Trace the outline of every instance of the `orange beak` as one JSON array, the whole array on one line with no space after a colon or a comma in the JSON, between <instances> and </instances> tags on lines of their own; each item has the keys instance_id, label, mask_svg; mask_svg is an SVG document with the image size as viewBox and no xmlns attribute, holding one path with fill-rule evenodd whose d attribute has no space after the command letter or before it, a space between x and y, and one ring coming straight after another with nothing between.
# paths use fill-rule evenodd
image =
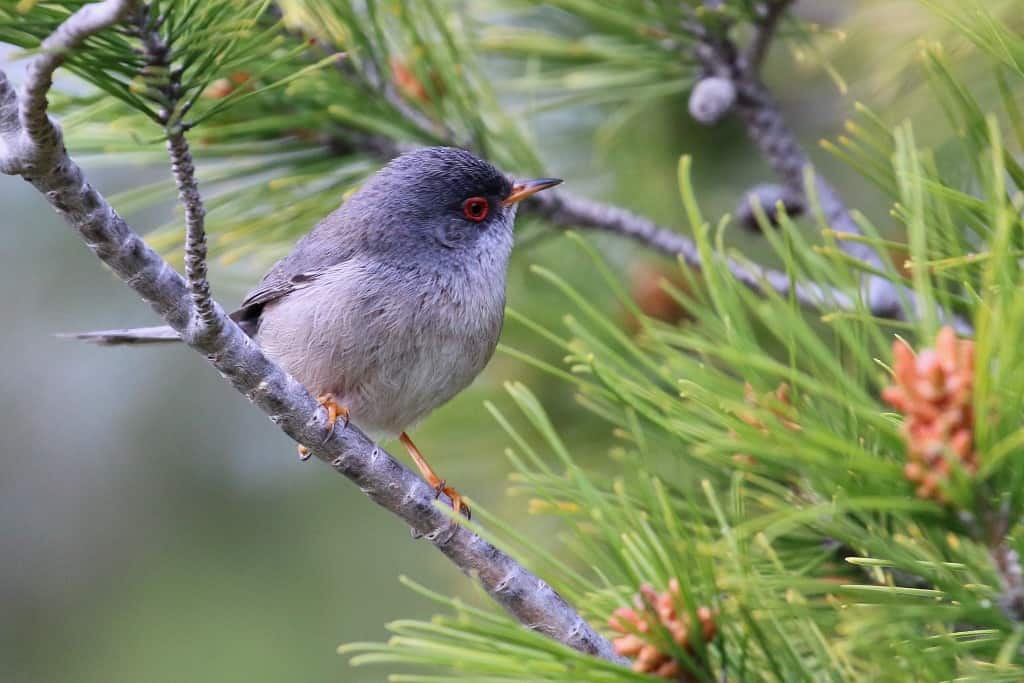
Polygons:
<instances>
[{"instance_id":1,"label":"orange beak","mask_svg":"<svg viewBox=\"0 0 1024 683\"><path fill-rule=\"evenodd\" d=\"M502 206L509 206L518 202L538 192L558 185L564 182L560 179L550 178L541 178L537 179L517 182L513 185L511 193L502 202Z\"/></svg>"}]
</instances>

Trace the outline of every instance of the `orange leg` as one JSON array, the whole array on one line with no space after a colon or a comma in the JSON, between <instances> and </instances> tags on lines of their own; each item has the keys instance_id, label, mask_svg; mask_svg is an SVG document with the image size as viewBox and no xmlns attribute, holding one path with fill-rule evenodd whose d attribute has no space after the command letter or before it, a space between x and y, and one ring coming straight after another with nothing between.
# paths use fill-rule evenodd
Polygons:
<instances>
[{"instance_id":1,"label":"orange leg","mask_svg":"<svg viewBox=\"0 0 1024 683\"><path fill-rule=\"evenodd\" d=\"M330 393L325 393L318 396L317 401L327 410L328 416L327 422L329 429L329 435L332 433L336 422L339 417L343 418L343 427L347 426L349 422L349 412L346 407L336 402L336 397ZM305 461L309 459L310 453L309 449L300 444L297 448L301 460Z\"/></svg>"},{"instance_id":2,"label":"orange leg","mask_svg":"<svg viewBox=\"0 0 1024 683\"><path fill-rule=\"evenodd\" d=\"M457 514L461 512L469 519L472 515L469 506L464 503L462 497L454 488L447 485L445 481L436 474L407 434L402 432L400 440L426 481L435 491L437 496L444 494L451 499L453 508Z\"/></svg>"}]
</instances>

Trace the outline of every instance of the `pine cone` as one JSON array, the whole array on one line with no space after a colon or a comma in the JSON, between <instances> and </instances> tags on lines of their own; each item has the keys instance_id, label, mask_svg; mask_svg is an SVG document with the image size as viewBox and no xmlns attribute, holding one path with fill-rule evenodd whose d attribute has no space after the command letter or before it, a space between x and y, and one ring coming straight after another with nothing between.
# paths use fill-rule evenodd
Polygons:
<instances>
[{"instance_id":1,"label":"pine cone","mask_svg":"<svg viewBox=\"0 0 1024 683\"><path fill-rule=\"evenodd\" d=\"M693 657L697 656L696 649L691 641L692 623L690 614L681 603L679 583L676 579L671 579L668 591L658 593L648 583L641 586L639 595L634 598L635 608L618 608L608 622L610 627L622 635L612 640L616 652L634 660L633 671L648 673L670 680L689 682L698 680L675 659L664 651L663 633L653 625L660 623L673 641ZM715 637L717 629L712 610L703 606L697 609L702 641L707 644Z\"/></svg>"},{"instance_id":2,"label":"pine cone","mask_svg":"<svg viewBox=\"0 0 1024 683\"><path fill-rule=\"evenodd\" d=\"M948 482L951 464L957 464L971 475L977 470L977 455L973 447L973 417L972 399L974 372L974 344L968 340L958 340L953 329L947 325L939 331L934 349L924 349L916 356L905 342L898 340L893 344L893 367L895 384L883 390L881 398L905 415L902 431L907 445L908 461L904 469L905 476L917 486L916 493L920 498L946 502L943 486Z\"/></svg>"}]
</instances>

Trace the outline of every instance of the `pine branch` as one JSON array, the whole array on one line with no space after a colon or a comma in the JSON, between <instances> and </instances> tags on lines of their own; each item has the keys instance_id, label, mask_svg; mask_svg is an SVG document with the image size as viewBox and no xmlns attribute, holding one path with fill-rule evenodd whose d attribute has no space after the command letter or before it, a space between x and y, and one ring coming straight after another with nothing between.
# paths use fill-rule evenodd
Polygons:
<instances>
[{"instance_id":1,"label":"pine branch","mask_svg":"<svg viewBox=\"0 0 1024 683\"><path fill-rule=\"evenodd\" d=\"M790 128L770 92L760 79L759 70L778 24L791 4L788 0L771 2L755 29L755 37L746 51L741 52L727 34L702 30L694 53L704 66L708 80L724 80L731 84L735 93L732 109L745 124L748 135L791 196L801 198L805 207L814 205L810 198L816 199L825 220L834 231L861 236L862 231L853 219L840 194L814 167ZM879 275L865 275L862 284L868 308L875 316L898 320L908 320L919 316L919 303L913 291ZM844 252L875 269L883 269L886 261L870 244L844 239L838 244ZM951 324L962 334L973 334L973 329L967 321L944 311L939 313L941 321ZM710 119L697 118L701 123L715 123L721 116ZM701 96L699 82L691 98ZM810 187L804 174L809 169Z\"/></svg>"},{"instance_id":2,"label":"pine branch","mask_svg":"<svg viewBox=\"0 0 1024 683\"><path fill-rule=\"evenodd\" d=\"M91 35L122 20L135 4L130 0L107 0L86 6L68 18L46 43L49 50L30 63L23 95L17 96L6 75L0 70L0 171L24 177L46 198L104 263L151 305L158 315L176 330L186 344L201 354L287 434L355 483L372 500L401 518L426 538L465 573L476 578L487 592L524 625L578 650L621 664L624 660L552 588L507 555L462 526L453 525L448 515L434 505L434 490L351 424L342 429L329 429L324 412L301 384L269 360L249 337L212 301L211 312L220 325L217 335L204 334L187 282L134 232L106 199L88 183L79 167L62 146L59 126L46 118L47 96L52 74L67 51ZM196 270L195 281L206 280Z\"/></svg>"},{"instance_id":3,"label":"pine branch","mask_svg":"<svg viewBox=\"0 0 1024 683\"><path fill-rule=\"evenodd\" d=\"M181 82L182 72L180 68L172 68L171 59L172 48L159 33L159 20L152 16L149 5L142 5L134 12L128 31L141 39L145 60L144 75L167 74L157 88L162 95L163 105L157 113L157 120L165 129L172 172L184 211L186 228L185 261L186 280L197 314L195 334L214 338L221 333L221 318L216 309L207 275L207 249L205 227L206 210L197 183L194 164L185 132L189 125L182 120L192 102L187 102L181 108L183 91Z\"/></svg>"},{"instance_id":4,"label":"pine branch","mask_svg":"<svg viewBox=\"0 0 1024 683\"><path fill-rule=\"evenodd\" d=\"M696 244L689 237L660 226L650 220L619 207L575 196L562 190L535 195L526 206L527 210L558 226L607 231L631 239L663 254L681 258L690 266L699 269L704 262ZM785 298L791 295L797 302L806 307L819 310L833 308L852 311L856 305L843 291L810 283L793 282L786 273L762 267L752 263L743 263L723 255L729 271L736 280L753 291L761 294L772 291Z\"/></svg>"},{"instance_id":5,"label":"pine branch","mask_svg":"<svg viewBox=\"0 0 1024 683\"><path fill-rule=\"evenodd\" d=\"M795 0L772 0L759 7L763 15L755 28L755 35L742 57L742 63L746 71L753 73L758 72L779 24Z\"/></svg>"}]
</instances>

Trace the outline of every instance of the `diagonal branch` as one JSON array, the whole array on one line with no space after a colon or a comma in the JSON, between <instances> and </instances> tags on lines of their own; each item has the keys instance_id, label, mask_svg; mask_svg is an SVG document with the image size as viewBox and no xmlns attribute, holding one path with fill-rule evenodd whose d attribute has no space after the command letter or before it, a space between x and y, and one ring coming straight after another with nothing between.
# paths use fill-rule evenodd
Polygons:
<instances>
[{"instance_id":1,"label":"diagonal branch","mask_svg":"<svg viewBox=\"0 0 1024 683\"><path fill-rule=\"evenodd\" d=\"M204 355L240 393L245 395L290 437L310 448L322 460L352 481L375 502L393 512L425 537L464 572L478 580L488 594L524 625L571 647L617 663L624 663L607 641L595 631L552 588L507 555L464 527L451 525L449 517L434 504L434 490L351 424L343 429L328 429L324 413L302 385L268 359L251 339L213 303L211 312L221 323L216 335L197 333L197 312L186 281L144 241L91 185L60 143L59 127L53 123L30 130L20 125L19 108L45 112L50 78L57 63L46 53L29 66L24 99L16 96L5 74L0 70L0 167L5 173L22 175L46 198L104 263L151 305L155 312L177 331L187 345ZM131 0L106 0L75 12L53 35L71 37L60 43L64 51L80 43L85 37L117 22L133 7Z\"/></svg>"}]
</instances>

